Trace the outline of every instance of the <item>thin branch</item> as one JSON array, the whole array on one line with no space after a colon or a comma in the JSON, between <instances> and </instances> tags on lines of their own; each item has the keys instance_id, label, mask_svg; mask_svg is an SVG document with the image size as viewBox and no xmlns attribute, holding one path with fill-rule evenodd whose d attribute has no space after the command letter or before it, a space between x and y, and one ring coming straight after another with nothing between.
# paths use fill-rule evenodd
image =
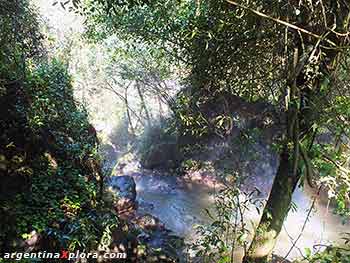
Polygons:
<instances>
[{"instance_id":1,"label":"thin branch","mask_svg":"<svg viewBox=\"0 0 350 263\"><path fill-rule=\"evenodd\" d=\"M296 30L300 32L304 33L313 37L317 39L322 39L322 36L319 35L300 27L290 23L274 17L272 17L268 15L254 9L247 7L236 2L231 0L225 0L229 3L245 10L247 10L259 16L275 22L281 24L285 26ZM325 41L333 46L337 46L336 44L328 39L325 39Z\"/></svg>"},{"instance_id":2,"label":"thin branch","mask_svg":"<svg viewBox=\"0 0 350 263\"><path fill-rule=\"evenodd\" d=\"M317 194L313 199L311 206L306 217L301 230L298 236L287 253L284 257L284 260L286 260L289 255L294 248L301 237L306 227L307 222L308 222L315 205L317 198L319 194L320 188Z\"/></svg>"},{"instance_id":3,"label":"thin branch","mask_svg":"<svg viewBox=\"0 0 350 263\"><path fill-rule=\"evenodd\" d=\"M325 155L322 155L323 159L327 161L332 163L333 164L340 170L344 173L349 174L350 174L350 170L349 170L342 166L338 163L329 157Z\"/></svg>"},{"instance_id":4,"label":"thin branch","mask_svg":"<svg viewBox=\"0 0 350 263\"><path fill-rule=\"evenodd\" d=\"M303 148L301 144L299 144L301 155L305 165L306 169L306 180L310 187L313 188L315 186L312 180L313 178L313 170L311 162L306 152Z\"/></svg>"},{"instance_id":5,"label":"thin branch","mask_svg":"<svg viewBox=\"0 0 350 263\"><path fill-rule=\"evenodd\" d=\"M121 94L114 89L112 85L107 82L105 83L109 86L107 87L101 87L112 92L123 101L128 108L134 115L139 121L143 126L144 124L140 117L127 103L127 99ZM132 84L130 82L130 84L128 86Z\"/></svg>"},{"instance_id":6,"label":"thin branch","mask_svg":"<svg viewBox=\"0 0 350 263\"><path fill-rule=\"evenodd\" d=\"M283 227L283 228L287 235L290 240L290 241L293 245L294 242L294 239L290 234L284 224ZM301 249L299 248L301 247L295 246L296 250L297 248L302 258L305 259L305 257ZM281 262L283 263L283 261Z\"/></svg>"}]
</instances>

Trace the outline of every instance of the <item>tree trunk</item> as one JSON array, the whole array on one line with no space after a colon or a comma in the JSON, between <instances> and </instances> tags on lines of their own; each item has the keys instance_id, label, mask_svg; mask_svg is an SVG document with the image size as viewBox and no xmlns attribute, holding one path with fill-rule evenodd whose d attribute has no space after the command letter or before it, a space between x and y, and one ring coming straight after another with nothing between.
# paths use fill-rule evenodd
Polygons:
<instances>
[{"instance_id":1,"label":"tree trunk","mask_svg":"<svg viewBox=\"0 0 350 263\"><path fill-rule=\"evenodd\" d=\"M289 158L289 152L286 146L280 156L280 164L273 184L272 189L265 208L259 225L257 229L252 243L242 263L262 263L269 262L269 258L276 243L277 238L282 228L284 220L289 212L293 192L296 186L300 176L293 176L293 166Z\"/></svg>"},{"instance_id":2,"label":"tree trunk","mask_svg":"<svg viewBox=\"0 0 350 263\"><path fill-rule=\"evenodd\" d=\"M277 238L282 228L285 219L289 211L292 199L292 195L296 187L301 175L298 170L300 147L299 141L301 136L312 135L311 129L312 125L319 116L313 116L310 113L310 107L318 101L323 77L328 77L335 67L334 65L338 56L341 52L341 49L322 50L319 46L319 42L311 41L311 39L306 37L301 41L297 34L294 41L294 59L288 79L287 88L290 93L286 111L287 117L286 138L283 143L284 147L280 157L280 164L269 197L259 224L256 230L255 235L248 251L243 260L243 263L267 263L275 246ZM334 5L334 1L330 1L326 3L337 15L337 29L340 33L348 30L349 26L346 18L350 16L350 11L348 6L343 6ZM309 57L317 52L323 51L324 57L322 61L319 55L317 63L320 67L318 75L314 75L310 82L303 69L306 62L302 57ZM328 39L340 46L344 46L349 41L337 34L329 34ZM309 52L303 48L303 44L313 47L314 52ZM300 26L304 28L308 26L307 23ZM303 22L308 21L305 17Z\"/></svg>"},{"instance_id":3,"label":"tree trunk","mask_svg":"<svg viewBox=\"0 0 350 263\"><path fill-rule=\"evenodd\" d=\"M298 170L300 150L299 146L300 128L300 118L304 124L305 121L302 116L300 107L297 102L301 99L300 87L306 83L297 83L297 68L301 63L299 53L299 48L295 48L293 62L288 82L286 96L287 100L286 113L286 127L285 138L283 141L283 149L280 155L280 162L269 197L259 224L249 249L243 260L243 263L263 263L268 262L276 243L277 238L282 228L285 219L289 211L292 199L292 195L301 175ZM304 125L301 129L305 129Z\"/></svg>"},{"instance_id":4,"label":"tree trunk","mask_svg":"<svg viewBox=\"0 0 350 263\"><path fill-rule=\"evenodd\" d=\"M129 107L128 98L128 88L125 88L125 104L127 117L131 133L133 139L134 137L135 139L136 134L135 129L133 125L131 116Z\"/></svg>"},{"instance_id":5,"label":"tree trunk","mask_svg":"<svg viewBox=\"0 0 350 263\"><path fill-rule=\"evenodd\" d=\"M139 96L141 101L141 110L144 109L145 113L148 126L151 126L151 119L148 109L147 109L145 101L142 90L141 91L140 83L138 82L136 82L136 86L138 93Z\"/></svg>"}]
</instances>

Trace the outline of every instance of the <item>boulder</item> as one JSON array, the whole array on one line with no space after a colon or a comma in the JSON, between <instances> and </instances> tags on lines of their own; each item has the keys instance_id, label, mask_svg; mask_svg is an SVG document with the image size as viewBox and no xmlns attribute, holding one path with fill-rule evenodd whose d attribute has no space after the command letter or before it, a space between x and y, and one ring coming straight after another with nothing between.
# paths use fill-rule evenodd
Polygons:
<instances>
[{"instance_id":1,"label":"boulder","mask_svg":"<svg viewBox=\"0 0 350 263\"><path fill-rule=\"evenodd\" d=\"M164 228L164 224L161 223L160 220L152 215L148 214L146 214L144 215L139 217L136 222L138 226L145 230L155 231L156 230L163 230Z\"/></svg>"},{"instance_id":2,"label":"boulder","mask_svg":"<svg viewBox=\"0 0 350 263\"><path fill-rule=\"evenodd\" d=\"M137 237L140 244L146 245L146 251L143 255L142 262L180 262L179 259L182 258L181 252L184 247L184 243L182 238L175 236L170 230L166 229L163 223L157 218L149 214L145 214L138 217L134 222L137 229L139 229L140 233Z\"/></svg>"},{"instance_id":3,"label":"boulder","mask_svg":"<svg viewBox=\"0 0 350 263\"><path fill-rule=\"evenodd\" d=\"M133 178L129 176L115 176L110 179L110 185L114 191L115 190L118 194L119 198L115 208L120 214L123 213L132 211L136 209L137 208L136 195L136 186L135 182Z\"/></svg>"},{"instance_id":4,"label":"boulder","mask_svg":"<svg viewBox=\"0 0 350 263\"><path fill-rule=\"evenodd\" d=\"M181 156L180 152L176 143L160 143L162 144L157 144L152 146L143 157L142 160L142 164L145 168L149 169L160 168L174 168L179 164L181 160Z\"/></svg>"}]
</instances>

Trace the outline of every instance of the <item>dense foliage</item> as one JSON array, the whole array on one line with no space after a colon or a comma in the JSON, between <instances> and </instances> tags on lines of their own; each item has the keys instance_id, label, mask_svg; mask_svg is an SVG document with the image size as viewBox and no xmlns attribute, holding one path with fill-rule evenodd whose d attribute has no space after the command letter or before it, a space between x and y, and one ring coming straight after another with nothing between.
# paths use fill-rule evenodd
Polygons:
<instances>
[{"instance_id":1,"label":"dense foliage","mask_svg":"<svg viewBox=\"0 0 350 263\"><path fill-rule=\"evenodd\" d=\"M116 34L121 38L154 45L164 52L172 55L173 59L184 62L178 66L187 71L182 76L189 87L178 94L175 114L179 121L179 128L182 133L191 133L198 138L213 130L221 135L228 135L232 126L232 97L238 95L247 100L263 100L274 106L279 116L280 126L286 125L285 112L289 103L298 107L300 111L301 131L300 139L306 148L316 142L311 138L329 132L336 138L349 135L348 124L349 97L348 80L346 76L347 66L347 53L341 54L329 66L327 60L337 56L332 50L334 45L341 44L347 22L343 26L340 21L346 16L346 9L343 15L335 3L305 3L285 5L276 1L272 4L268 1L253 1L243 9L226 1L181 1L179 5L173 1L160 2L134 1L117 2L107 1L92 2L86 1L83 6L87 16L88 36L96 40L104 38L110 34ZM293 77L292 68L295 45L299 50L299 77L295 80L300 90L300 97L293 99L288 98L288 90ZM292 26L306 30L305 35L295 36L299 32L293 30ZM336 23L332 19L332 15L340 15ZM316 36L324 34L324 43ZM335 32L331 27L336 27L339 32ZM287 25L282 23L288 21Z\"/></svg>"},{"instance_id":2,"label":"dense foliage","mask_svg":"<svg viewBox=\"0 0 350 263\"><path fill-rule=\"evenodd\" d=\"M217 134L223 137L228 136L233 126L232 105L237 95L248 101L265 101L274 108L278 116L276 124L285 131L278 142L280 153L280 168L253 243L244 262L255 262L253 258L257 255L267 256L272 250L289 209L293 191L303 178L312 185L315 180L319 187L328 189L329 197L337 199L338 212L347 218L348 214L349 191L348 146L349 132L347 128L349 121L349 95L348 82L344 76L348 68L347 64L348 60L349 5L343 1L292 1L285 3L278 1L212 1L173 1L159 2L135 1L115 2L111 1L85 2L84 11L88 16L89 36L95 38L104 38L107 33L116 33L122 38L150 43L172 55L175 60L181 61L188 74L183 76L188 87L178 94L175 113L178 123L177 127L181 133L191 133L194 138ZM328 136L328 140L321 139Z\"/></svg>"},{"instance_id":3,"label":"dense foliage","mask_svg":"<svg viewBox=\"0 0 350 263\"><path fill-rule=\"evenodd\" d=\"M41 43L42 36L39 32L37 16L26 0L10 2L1 2L0 86L1 90L0 99L1 128L0 147L0 197L1 201L0 212L1 216L0 237L1 252L7 252L26 248L26 244L21 241L40 236L40 244L33 244L43 249L58 251L59 248L76 249L96 249L106 228L117 223L117 217L101 200L101 183L102 177L97 150L97 139L93 127L89 124L86 110L74 100L71 80L65 64L54 59L47 61Z\"/></svg>"}]
</instances>

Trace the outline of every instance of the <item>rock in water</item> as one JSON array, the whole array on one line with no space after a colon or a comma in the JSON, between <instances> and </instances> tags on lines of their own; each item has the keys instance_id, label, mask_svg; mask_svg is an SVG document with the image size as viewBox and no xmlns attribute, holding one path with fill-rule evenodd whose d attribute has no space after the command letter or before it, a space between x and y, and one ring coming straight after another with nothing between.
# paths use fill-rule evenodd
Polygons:
<instances>
[{"instance_id":1,"label":"rock in water","mask_svg":"<svg viewBox=\"0 0 350 263\"><path fill-rule=\"evenodd\" d=\"M177 166L181 160L181 155L178 148L177 144L173 143L161 143L163 144L158 144L151 147L148 151L143 157L141 161L142 165L147 169L162 168L173 168Z\"/></svg>"},{"instance_id":2,"label":"rock in water","mask_svg":"<svg viewBox=\"0 0 350 263\"><path fill-rule=\"evenodd\" d=\"M135 182L133 178L129 176L115 176L110 179L110 185L114 191L115 190L118 193L119 199L116 205L116 210L120 213L131 212L129 211L135 210L137 206L136 197L136 186Z\"/></svg>"},{"instance_id":3,"label":"rock in water","mask_svg":"<svg viewBox=\"0 0 350 263\"><path fill-rule=\"evenodd\" d=\"M152 231L159 229L163 230L164 229L164 225L162 223L161 224L159 219L149 214L145 214L137 219L137 223L142 229L149 230L154 230Z\"/></svg>"}]
</instances>

